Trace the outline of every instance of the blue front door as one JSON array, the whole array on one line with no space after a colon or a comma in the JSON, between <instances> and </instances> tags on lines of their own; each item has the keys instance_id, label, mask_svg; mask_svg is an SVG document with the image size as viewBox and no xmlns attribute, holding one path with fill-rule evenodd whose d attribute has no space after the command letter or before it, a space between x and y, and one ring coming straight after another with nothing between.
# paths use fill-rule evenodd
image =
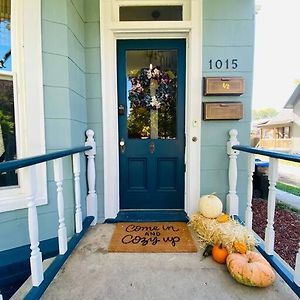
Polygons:
<instances>
[{"instance_id":1,"label":"blue front door","mask_svg":"<svg viewBox=\"0 0 300 300\"><path fill-rule=\"evenodd\" d=\"M120 165L120 210L132 209L136 210L143 209L151 210L164 209L184 209L184 166L185 132L184 128L185 104L185 40L117 40L118 92L119 151Z\"/></svg>"}]
</instances>

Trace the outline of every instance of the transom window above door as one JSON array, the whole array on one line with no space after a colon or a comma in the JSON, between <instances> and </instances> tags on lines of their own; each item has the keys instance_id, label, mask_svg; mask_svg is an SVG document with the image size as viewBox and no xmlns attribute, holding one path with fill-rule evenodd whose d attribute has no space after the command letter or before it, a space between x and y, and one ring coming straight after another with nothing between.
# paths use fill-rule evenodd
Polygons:
<instances>
[{"instance_id":1,"label":"transom window above door","mask_svg":"<svg viewBox=\"0 0 300 300\"><path fill-rule=\"evenodd\" d=\"M190 5L191 7L191 0L126 0L111 0L112 4L111 8L113 12L112 17L112 22L159 22L166 21L164 22L185 21L189 21L191 18Z\"/></svg>"},{"instance_id":2,"label":"transom window above door","mask_svg":"<svg viewBox=\"0 0 300 300\"><path fill-rule=\"evenodd\" d=\"M183 9L182 5L175 6L121 6L119 9L119 15L120 21L182 21L183 17L182 13Z\"/></svg>"}]
</instances>

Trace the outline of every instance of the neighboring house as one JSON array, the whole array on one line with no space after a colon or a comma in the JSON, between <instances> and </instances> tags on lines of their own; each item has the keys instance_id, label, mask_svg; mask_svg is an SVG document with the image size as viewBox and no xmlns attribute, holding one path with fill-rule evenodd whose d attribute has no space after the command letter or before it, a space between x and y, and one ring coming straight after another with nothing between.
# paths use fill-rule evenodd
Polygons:
<instances>
[{"instance_id":1,"label":"neighboring house","mask_svg":"<svg viewBox=\"0 0 300 300\"><path fill-rule=\"evenodd\" d=\"M256 124L257 128L260 128L260 139L256 147L264 148L294 153L300 153L300 89L300 85L298 85L289 99L282 110L277 115L266 122L262 122L261 124Z\"/></svg>"},{"instance_id":2,"label":"neighboring house","mask_svg":"<svg viewBox=\"0 0 300 300\"><path fill-rule=\"evenodd\" d=\"M269 149L281 151L292 152L292 144L291 131L292 125L294 121L294 115L293 110L289 109L282 109L276 116L265 122L261 124L257 124L257 128L261 129L259 135L260 139L256 147Z\"/></svg>"},{"instance_id":3,"label":"neighboring house","mask_svg":"<svg viewBox=\"0 0 300 300\"><path fill-rule=\"evenodd\" d=\"M291 96L288 100L284 107L287 109L292 109L293 111L293 115L294 119L291 128L292 148L292 152L299 153L300 153L300 84L298 84L298 85Z\"/></svg>"},{"instance_id":4,"label":"neighboring house","mask_svg":"<svg viewBox=\"0 0 300 300\"><path fill-rule=\"evenodd\" d=\"M0 70L0 106L1 136L0 143L1 161L31 156L84 145L85 131L90 128L95 131L96 151L96 185L98 212L97 222L115 219L122 210L149 211L177 210L190 216L196 209L199 196L215 192L225 204L228 187L228 161L226 149L229 129L238 129L240 144L249 144L251 116L255 9L254 0L180 0L135 0L0 0L0 58L2 66ZM52 164L40 164L34 176L25 170L0 175L0 251L12 249L29 243L27 224L27 199L35 199L38 206L38 215L40 222L39 240L46 240L57 236L57 228L51 224L57 224L56 189L52 171ZM220 77L225 79L222 89L232 88L225 83L232 77L243 78L246 89L234 96L230 93L203 95L203 77ZM74 220L67 213L73 211L73 180L67 176L63 179L66 208L66 224L69 237L74 233ZM247 161L240 161L239 168L240 217L244 218L246 202ZM202 104L222 102L221 117L204 121ZM222 111L227 109L225 103L238 102L243 106L243 115L237 118L234 110L233 116L222 120ZM87 194L86 180L82 177L80 182L82 194ZM85 174L85 158L81 157L81 174ZM70 168L68 160L64 166L65 174Z\"/></svg>"},{"instance_id":5,"label":"neighboring house","mask_svg":"<svg viewBox=\"0 0 300 300\"><path fill-rule=\"evenodd\" d=\"M270 119L268 118L264 119L261 119L253 121L252 120L251 126L250 143L250 144L252 147L256 147L258 144L260 140L261 136L261 131L259 127L259 126L267 123Z\"/></svg>"}]
</instances>

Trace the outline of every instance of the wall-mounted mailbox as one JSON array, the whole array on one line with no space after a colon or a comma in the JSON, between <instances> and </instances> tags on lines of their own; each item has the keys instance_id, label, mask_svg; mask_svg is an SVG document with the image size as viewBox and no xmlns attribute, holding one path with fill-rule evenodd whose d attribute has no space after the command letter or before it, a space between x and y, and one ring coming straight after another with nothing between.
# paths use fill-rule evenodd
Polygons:
<instances>
[{"instance_id":1,"label":"wall-mounted mailbox","mask_svg":"<svg viewBox=\"0 0 300 300\"><path fill-rule=\"evenodd\" d=\"M236 96L243 94L245 89L245 85L244 78L240 77L205 77L204 80L204 94L205 96L212 95L238 95Z\"/></svg>"},{"instance_id":2,"label":"wall-mounted mailbox","mask_svg":"<svg viewBox=\"0 0 300 300\"><path fill-rule=\"evenodd\" d=\"M207 102L203 103L203 119L206 120L239 120L243 118L243 104L240 102Z\"/></svg>"}]
</instances>

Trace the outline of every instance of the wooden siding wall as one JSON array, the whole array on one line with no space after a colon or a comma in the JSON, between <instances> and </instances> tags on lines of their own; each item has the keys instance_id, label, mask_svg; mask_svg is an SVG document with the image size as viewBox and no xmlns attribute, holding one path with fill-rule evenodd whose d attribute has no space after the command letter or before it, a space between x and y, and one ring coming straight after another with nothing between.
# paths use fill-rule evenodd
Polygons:
<instances>
[{"instance_id":1,"label":"wooden siding wall","mask_svg":"<svg viewBox=\"0 0 300 300\"><path fill-rule=\"evenodd\" d=\"M42 5L42 21L43 63L46 140L47 152L83 145L85 138L85 129L92 128L95 132L95 138L98 142L97 155L97 190L99 203L103 203L103 185L101 180L103 172L101 157L101 131L100 88L99 5L98 0L43 0ZM27 210L20 210L0 214L0 251L29 243L27 224ZM57 227L52 224L58 224L57 217L56 189L53 177L52 162L47 167L48 183L48 204L38 208L40 224L40 240L47 239L57 236ZM73 187L70 158L64 161L64 190L66 223L69 235L74 234L74 222ZM82 195L86 195L85 173L82 169L81 184ZM103 218L103 205L99 204L99 216ZM82 209L84 214L86 210L84 200ZM85 158L82 157L82 167L85 163Z\"/></svg>"},{"instance_id":2,"label":"wooden siding wall","mask_svg":"<svg viewBox=\"0 0 300 300\"><path fill-rule=\"evenodd\" d=\"M251 105L252 90L254 38L254 20L255 12L253 0L239 1L241 0L203 0L203 76L218 76L222 77L237 76L241 76L245 78L246 92L240 96L209 96L203 97L202 101L210 102L221 101L242 101L244 108L244 116L242 120L238 121L202 121L201 134L201 194L205 194L216 192L225 205L226 194L228 193L228 158L226 150L226 143L229 137L228 133L230 129L235 128L239 131L238 139L242 145L249 145L250 139ZM240 154L238 164L239 168L237 189L240 197L240 213L243 218L246 203L247 169L247 162L245 154ZM223 63L223 68L219 69L214 68L210 69L209 60L215 61L220 59ZM226 70L226 65L224 62L228 59L229 63L233 59L237 59L238 67L234 70L230 68Z\"/></svg>"},{"instance_id":3,"label":"wooden siding wall","mask_svg":"<svg viewBox=\"0 0 300 300\"><path fill-rule=\"evenodd\" d=\"M101 128L102 128L100 65L99 0L42 0L43 60L44 78L46 141L47 152L82 145L84 140L84 133L87 128L92 128L95 132L95 137L97 144L96 166L97 172L98 215L100 220L104 219L103 200L103 169ZM246 81L246 93L238 97L203 97L202 101L242 101L244 106L244 118L240 121L202 121L201 134L202 139L201 166L201 194L216 192L225 203L225 198L228 191L228 160L225 146L228 139L228 131L232 128L236 128L239 132L238 140L243 144L249 144L250 128L254 30L254 0L203 0L203 76L243 76ZM28 243L27 216L27 210L19 210L12 212L2 213L0 220L0 251ZM38 208L40 224L40 239L47 239L57 235L57 228L51 224L57 224L56 194L51 165L48 169L48 184L49 204ZM66 206L66 223L69 235L74 230L73 211L73 185L70 171L71 166L70 161L65 161L65 169L64 194ZM238 191L241 196L241 202L246 203L246 196L247 164L245 155L239 154L239 180ZM234 70L210 70L209 65L209 59L215 60L238 59L238 68ZM86 194L86 184L83 175L81 181L82 194ZM244 212L244 207L240 206L240 212ZM85 204L82 211L85 212Z\"/></svg>"},{"instance_id":4,"label":"wooden siding wall","mask_svg":"<svg viewBox=\"0 0 300 300\"><path fill-rule=\"evenodd\" d=\"M88 123L87 126L95 131L95 140L97 144L96 164L96 187L98 199L98 221L104 221L104 204L103 195L104 191L103 174L103 159L102 118L102 109L101 111L102 103L101 93L100 60L100 21L99 0L94 0L84 1L85 5L85 35L86 47L85 51L86 65L86 94Z\"/></svg>"}]
</instances>

